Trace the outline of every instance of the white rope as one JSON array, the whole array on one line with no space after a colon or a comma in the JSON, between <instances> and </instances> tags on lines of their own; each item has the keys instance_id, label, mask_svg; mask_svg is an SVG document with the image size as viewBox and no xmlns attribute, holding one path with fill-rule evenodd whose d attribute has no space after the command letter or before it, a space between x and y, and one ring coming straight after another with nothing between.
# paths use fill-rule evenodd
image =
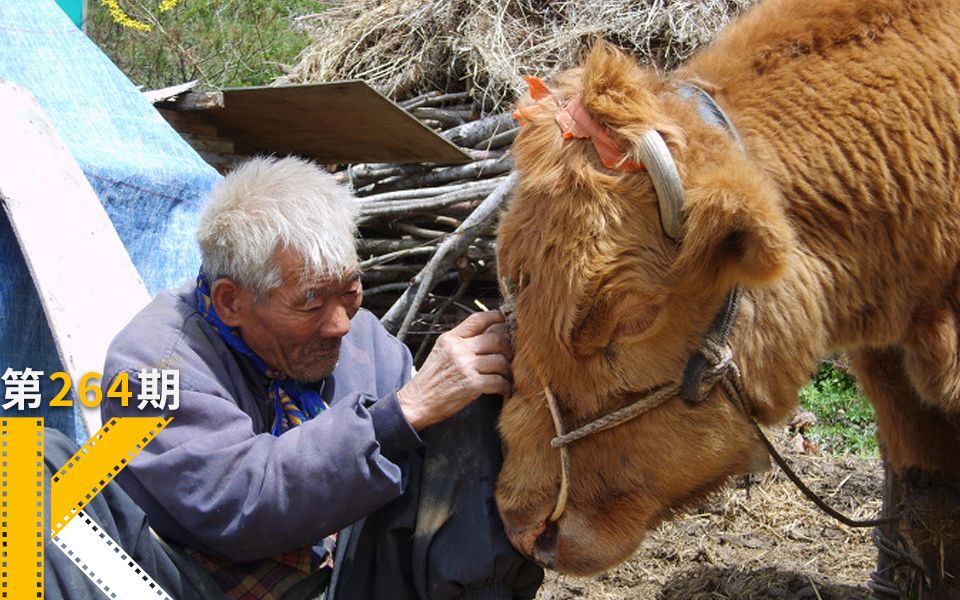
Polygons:
<instances>
[{"instance_id":1,"label":"white rope","mask_svg":"<svg viewBox=\"0 0 960 600\"><path fill-rule=\"evenodd\" d=\"M548 519L548 521L553 522L557 521L565 510L568 496L569 482L569 472L570 468L569 459L569 453L565 445L560 447L561 475L560 488L554 509ZM559 412L559 408L555 398L550 389L545 383L541 375L540 378L543 387L546 400L554 425L557 436L559 437L563 435L563 427Z\"/></svg>"},{"instance_id":2,"label":"white rope","mask_svg":"<svg viewBox=\"0 0 960 600\"><path fill-rule=\"evenodd\" d=\"M551 441L551 447L562 448L573 442L595 433L615 427L634 419L659 406L672 397L676 396L679 391L679 385L667 385L643 396L629 405L606 415L568 433L564 433L558 428L557 436Z\"/></svg>"}]
</instances>

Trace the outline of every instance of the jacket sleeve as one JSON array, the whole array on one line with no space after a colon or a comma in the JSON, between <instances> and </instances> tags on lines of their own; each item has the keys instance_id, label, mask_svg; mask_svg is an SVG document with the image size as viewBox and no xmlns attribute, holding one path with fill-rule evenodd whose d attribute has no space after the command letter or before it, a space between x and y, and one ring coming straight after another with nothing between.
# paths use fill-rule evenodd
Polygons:
<instances>
[{"instance_id":1,"label":"jacket sleeve","mask_svg":"<svg viewBox=\"0 0 960 600\"><path fill-rule=\"evenodd\" d=\"M157 532L191 546L198 542L205 550L236 562L260 559L313 543L401 495L403 479L399 462L404 453L420 445L420 440L401 414L394 390L378 399L362 393L348 394L318 416L276 438L268 433L256 433L251 418L223 393L212 390L201 391L180 386L179 409L164 412L137 411L133 403L124 409L113 403L103 416L171 416L174 420L125 468L135 498L144 506ZM141 387L136 372L129 372L131 391L136 398Z\"/></svg>"}]
</instances>

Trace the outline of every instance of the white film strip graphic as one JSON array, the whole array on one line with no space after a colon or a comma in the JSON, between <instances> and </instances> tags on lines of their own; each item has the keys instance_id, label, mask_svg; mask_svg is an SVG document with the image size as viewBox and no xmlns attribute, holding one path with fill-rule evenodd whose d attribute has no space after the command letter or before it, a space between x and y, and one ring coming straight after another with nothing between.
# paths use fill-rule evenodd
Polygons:
<instances>
[{"instance_id":1,"label":"white film strip graphic","mask_svg":"<svg viewBox=\"0 0 960 600\"><path fill-rule=\"evenodd\" d=\"M168 594L109 536L81 509L51 540L112 600L142 600L153 599L172 600Z\"/></svg>"},{"instance_id":2,"label":"white film strip graphic","mask_svg":"<svg viewBox=\"0 0 960 600\"><path fill-rule=\"evenodd\" d=\"M128 418L121 419L113 418L88 440L83 446L51 479L54 496L51 505L51 522L54 532L58 530L101 491L128 463L148 443L173 419L169 418L157 421L149 418Z\"/></svg>"}]
</instances>

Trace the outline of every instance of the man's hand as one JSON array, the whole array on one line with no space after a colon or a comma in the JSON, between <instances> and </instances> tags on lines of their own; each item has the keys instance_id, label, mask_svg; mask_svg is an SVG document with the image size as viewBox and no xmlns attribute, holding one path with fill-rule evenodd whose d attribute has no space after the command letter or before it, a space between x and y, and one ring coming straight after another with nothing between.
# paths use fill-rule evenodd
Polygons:
<instances>
[{"instance_id":1,"label":"man's hand","mask_svg":"<svg viewBox=\"0 0 960 600\"><path fill-rule=\"evenodd\" d=\"M504 328L502 315L497 311L487 311L471 315L453 329L441 335L419 371L397 394L400 407L411 426L417 431L453 416L482 394L505 394L509 392L511 375L510 360L512 349Z\"/></svg>"}]
</instances>

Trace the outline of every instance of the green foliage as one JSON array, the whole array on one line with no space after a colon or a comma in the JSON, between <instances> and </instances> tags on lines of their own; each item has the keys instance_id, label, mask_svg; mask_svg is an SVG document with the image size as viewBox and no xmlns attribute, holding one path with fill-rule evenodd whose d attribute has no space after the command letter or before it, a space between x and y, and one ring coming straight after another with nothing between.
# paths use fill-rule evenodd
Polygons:
<instances>
[{"instance_id":1,"label":"green foliage","mask_svg":"<svg viewBox=\"0 0 960 600\"><path fill-rule=\"evenodd\" d=\"M867 399L858 389L852 376L830 362L825 362L809 384L802 388L799 395L802 407L816 415L819 424L812 427L810 433L812 438L824 452L835 455L852 454L862 456L876 456L878 451L876 439L876 429L874 409Z\"/></svg>"},{"instance_id":2,"label":"green foliage","mask_svg":"<svg viewBox=\"0 0 960 600\"><path fill-rule=\"evenodd\" d=\"M298 54L309 45L311 37L296 25L296 16L320 12L324 8L320 0L181 0L172 10L157 12L157 0L122 0L118 3L131 18L152 26L151 31L139 31L116 22L107 6L96 0L90 0L88 8L87 33L133 82L148 89L160 88L196 79L205 87L236 87L268 84L282 73L282 66L294 63Z\"/></svg>"}]
</instances>

